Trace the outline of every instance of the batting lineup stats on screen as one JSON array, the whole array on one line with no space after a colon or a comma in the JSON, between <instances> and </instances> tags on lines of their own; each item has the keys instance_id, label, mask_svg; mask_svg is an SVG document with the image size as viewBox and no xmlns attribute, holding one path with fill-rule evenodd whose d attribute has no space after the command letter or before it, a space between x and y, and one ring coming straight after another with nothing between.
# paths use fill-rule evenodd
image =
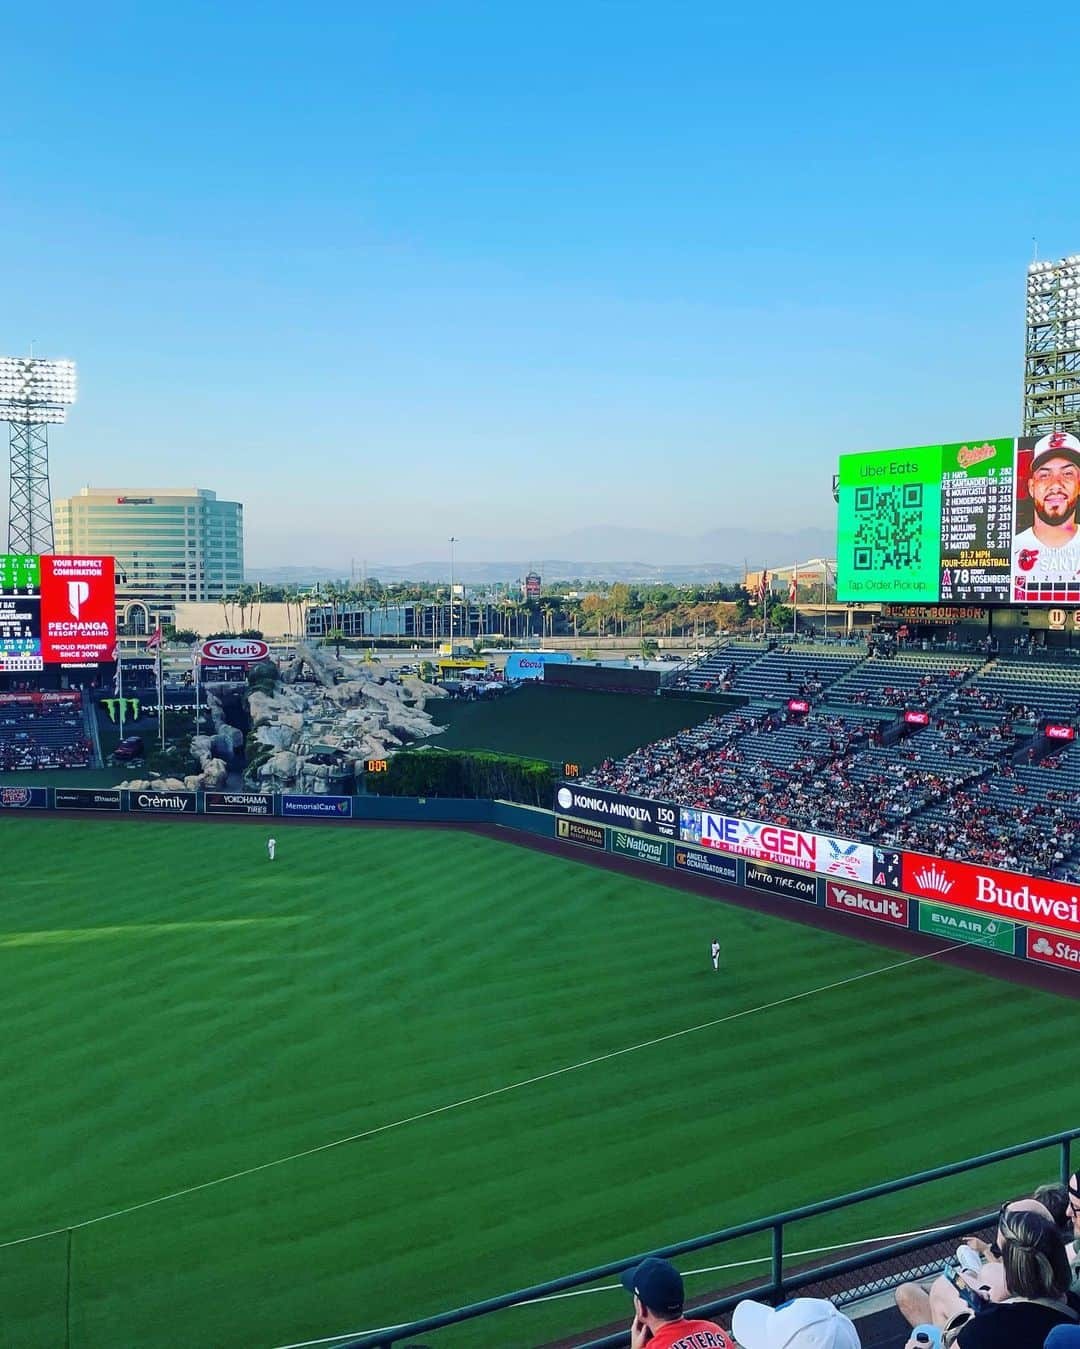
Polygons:
<instances>
[{"instance_id":1,"label":"batting lineup stats on screen","mask_svg":"<svg viewBox=\"0 0 1080 1349\"><path fill-rule=\"evenodd\" d=\"M839 470L837 593L839 601L888 601L966 604L1080 604L1080 538L1077 531L1077 511L1080 500L1080 439L1068 432L1055 432L1038 438L974 439L965 442L841 456Z\"/></svg>"},{"instance_id":2,"label":"batting lineup stats on screen","mask_svg":"<svg viewBox=\"0 0 1080 1349\"><path fill-rule=\"evenodd\" d=\"M40 671L48 664L83 666L111 660L115 644L114 562L112 558L0 554L0 673Z\"/></svg>"}]
</instances>

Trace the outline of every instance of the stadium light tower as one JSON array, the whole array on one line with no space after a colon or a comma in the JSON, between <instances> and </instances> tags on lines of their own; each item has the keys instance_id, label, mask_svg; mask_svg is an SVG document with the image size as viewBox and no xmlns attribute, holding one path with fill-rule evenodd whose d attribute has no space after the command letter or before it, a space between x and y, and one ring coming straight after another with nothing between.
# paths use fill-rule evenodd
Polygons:
<instances>
[{"instance_id":1,"label":"stadium light tower","mask_svg":"<svg viewBox=\"0 0 1080 1349\"><path fill-rule=\"evenodd\" d=\"M1036 260L1028 266L1026 304L1023 435L1036 437L1058 430L1080 433L1080 254L1065 257L1056 262Z\"/></svg>"},{"instance_id":2,"label":"stadium light tower","mask_svg":"<svg viewBox=\"0 0 1080 1349\"><path fill-rule=\"evenodd\" d=\"M48 425L66 421L66 408L76 400L76 375L74 362L45 360L32 357L0 357L0 420L10 424L10 467L8 553L37 554L53 552L54 540L48 460Z\"/></svg>"}]
</instances>

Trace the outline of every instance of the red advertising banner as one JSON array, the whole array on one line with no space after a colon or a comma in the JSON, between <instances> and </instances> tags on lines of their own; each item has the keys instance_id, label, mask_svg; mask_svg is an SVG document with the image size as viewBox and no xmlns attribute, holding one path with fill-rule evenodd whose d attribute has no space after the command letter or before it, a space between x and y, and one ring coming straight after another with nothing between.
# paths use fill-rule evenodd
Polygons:
<instances>
[{"instance_id":1,"label":"red advertising banner","mask_svg":"<svg viewBox=\"0 0 1080 1349\"><path fill-rule=\"evenodd\" d=\"M55 704L78 704L81 699L81 694L77 691L62 690L58 691L44 691L30 690L13 693L0 693L0 705L8 705L37 706Z\"/></svg>"},{"instance_id":2,"label":"red advertising banner","mask_svg":"<svg viewBox=\"0 0 1080 1349\"><path fill-rule=\"evenodd\" d=\"M45 663L68 662L101 662L110 660L116 643L114 561L112 557L74 557L58 555L42 555L40 559L42 654Z\"/></svg>"},{"instance_id":3,"label":"red advertising banner","mask_svg":"<svg viewBox=\"0 0 1080 1349\"><path fill-rule=\"evenodd\" d=\"M927 726L930 721L930 714L925 711L910 709L904 711L903 719L905 723L910 725Z\"/></svg>"},{"instance_id":4,"label":"red advertising banner","mask_svg":"<svg viewBox=\"0 0 1080 1349\"><path fill-rule=\"evenodd\" d=\"M1075 737L1075 729L1071 725L1055 724L1047 724L1044 728L1044 734L1047 738L1052 739L1066 741L1072 741Z\"/></svg>"},{"instance_id":5,"label":"red advertising banner","mask_svg":"<svg viewBox=\"0 0 1080 1349\"><path fill-rule=\"evenodd\" d=\"M909 902L905 897L871 892L859 886L842 884L830 881L826 885L826 907L833 910L858 915L901 927L907 927L909 922Z\"/></svg>"},{"instance_id":6,"label":"red advertising banner","mask_svg":"<svg viewBox=\"0 0 1080 1349\"><path fill-rule=\"evenodd\" d=\"M787 707L788 711L795 714L804 714L810 712L810 704L808 700L802 699L792 698L788 700Z\"/></svg>"},{"instance_id":7,"label":"red advertising banner","mask_svg":"<svg viewBox=\"0 0 1080 1349\"><path fill-rule=\"evenodd\" d=\"M934 900L1013 921L1028 921L1080 934L1080 885L1015 874L975 864L961 863L914 853L904 853L902 867L904 894Z\"/></svg>"},{"instance_id":8,"label":"red advertising banner","mask_svg":"<svg viewBox=\"0 0 1080 1349\"><path fill-rule=\"evenodd\" d=\"M1065 937L1029 929L1027 933L1027 943L1026 952L1028 959L1069 968L1080 969L1080 938L1072 937Z\"/></svg>"}]
</instances>

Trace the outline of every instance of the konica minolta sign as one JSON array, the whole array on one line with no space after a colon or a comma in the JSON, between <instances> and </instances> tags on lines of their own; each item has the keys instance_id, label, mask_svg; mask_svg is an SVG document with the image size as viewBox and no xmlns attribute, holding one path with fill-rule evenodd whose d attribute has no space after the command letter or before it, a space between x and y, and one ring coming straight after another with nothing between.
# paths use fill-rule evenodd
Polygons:
<instances>
[{"instance_id":1,"label":"konica minolta sign","mask_svg":"<svg viewBox=\"0 0 1080 1349\"><path fill-rule=\"evenodd\" d=\"M642 798L631 797L563 781L555 789L555 810L557 814L574 816L639 832L656 834L668 838L678 838L678 809L670 805Z\"/></svg>"}]
</instances>

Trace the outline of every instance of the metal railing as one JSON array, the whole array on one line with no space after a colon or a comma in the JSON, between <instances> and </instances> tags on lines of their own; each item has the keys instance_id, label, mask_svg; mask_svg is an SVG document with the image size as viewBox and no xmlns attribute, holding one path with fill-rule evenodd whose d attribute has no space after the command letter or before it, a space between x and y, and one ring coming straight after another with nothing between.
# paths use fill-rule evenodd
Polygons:
<instances>
[{"instance_id":1,"label":"metal railing","mask_svg":"<svg viewBox=\"0 0 1080 1349\"><path fill-rule=\"evenodd\" d=\"M824 1215L1053 1147L1059 1150L1059 1173L1063 1184L1071 1174L1070 1145L1080 1134L1080 1127L776 1214L621 1259L395 1327L348 1340L334 1341L334 1349L391 1349L415 1337L484 1317L502 1310L575 1289L617 1275L652 1254L671 1259L759 1233L771 1233L770 1276L765 1282L705 1304L694 1303L694 1315L722 1313L747 1297L776 1303L814 1284L896 1258L983 1227L997 1216L997 1209L934 1229L931 1234L914 1236L835 1261L789 1273L785 1271L785 1228L793 1223ZM579 1349L624 1349L629 1343L628 1331L620 1331L582 1344Z\"/></svg>"}]
</instances>

